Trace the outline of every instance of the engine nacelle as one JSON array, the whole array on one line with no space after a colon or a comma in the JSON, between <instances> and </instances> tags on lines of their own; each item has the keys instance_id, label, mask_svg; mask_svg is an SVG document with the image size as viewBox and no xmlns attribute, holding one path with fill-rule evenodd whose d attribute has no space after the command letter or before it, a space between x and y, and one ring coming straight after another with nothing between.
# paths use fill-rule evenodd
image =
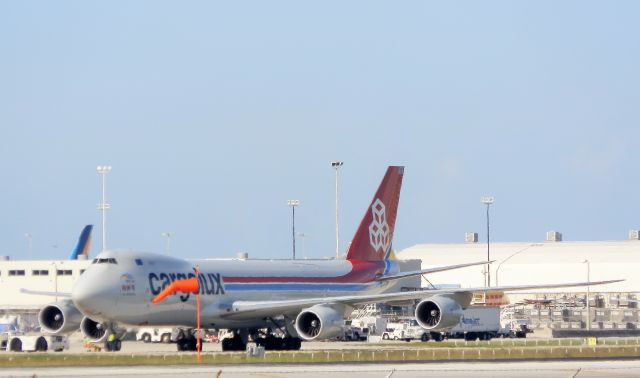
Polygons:
<instances>
[{"instance_id":1,"label":"engine nacelle","mask_svg":"<svg viewBox=\"0 0 640 378\"><path fill-rule=\"evenodd\" d=\"M47 305L39 311L38 320L42 331L54 334L69 333L77 330L81 322L83 316L71 301L60 301Z\"/></svg>"},{"instance_id":2,"label":"engine nacelle","mask_svg":"<svg viewBox=\"0 0 640 378\"><path fill-rule=\"evenodd\" d=\"M462 309L460 304L451 298L443 296L435 296L433 297L422 301L416 306L415 315L416 319L419 325L424 328L430 330L437 330L450 328L456 325L460 322L462 315Z\"/></svg>"},{"instance_id":3,"label":"engine nacelle","mask_svg":"<svg viewBox=\"0 0 640 378\"><path fill-rule=\"evenodd\" d=\"M101 342L105 340L108 336L110 332L109 328L103 324L99 322L93 320L87 317L84 317L80 325L80 328L84 336L88 338L93 342Z\"/></svg>"},{"instance_id":4,"label":"engine nacelle","mask_svg":"<svg viewBox=\"0 0 640 378\"><path fill-rule=\"evenodd\" d=\"M341 335L343 332L344 316L343 312L329 305L316 305L302 311L297 317L295 323L295 328L299 336L305 340L320 340L332 338Z\"/></svg>"}]
</instances>

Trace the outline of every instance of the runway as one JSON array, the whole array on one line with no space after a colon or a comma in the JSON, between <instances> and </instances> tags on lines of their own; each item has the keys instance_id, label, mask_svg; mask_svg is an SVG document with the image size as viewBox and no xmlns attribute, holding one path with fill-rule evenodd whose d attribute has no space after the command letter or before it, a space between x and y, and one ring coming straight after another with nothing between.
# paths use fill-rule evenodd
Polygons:
<instances>
[{"instance_id":1,"label":"runway","mask_svg":"<svg viewBox=\"0 0 640 378\"><path fill-rule=\"evenodd\" d=\"M0 371L0 377L93 377L100 378L132 376L141 377L171 377L181 375L192 377L238 377L245 376L277 378L282 377L328 378L346 374L351 378L378 377L391 378L420 377L428 376L454 378L467 377L510 377L533 378L547 377L556 378L631 377L640 377L640 359L638 360L613 360L581 361L571 360L555 361L464 363L421 363L337 364L283 365L233 365L196 367L198 366L176 366L86 367L8 368Z\"/></svg>"}]
</instances>

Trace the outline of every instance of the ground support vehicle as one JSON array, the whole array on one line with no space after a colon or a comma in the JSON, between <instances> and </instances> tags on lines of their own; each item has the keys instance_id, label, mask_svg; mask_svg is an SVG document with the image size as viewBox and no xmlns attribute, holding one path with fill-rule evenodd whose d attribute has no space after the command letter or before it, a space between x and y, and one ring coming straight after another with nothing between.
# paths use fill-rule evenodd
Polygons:
<instances>
[{"instance_id":1,"label":"ground support vehicle","mask_svg":"<svg viewBox=\"0 0 640 378\"><path fill-rule=\"evenodd\" d=\"M412 320L408 322L396 323L387 323L387 329L382 334L382 339L387 340L393 339L394 340L403 340L408 342L412 340L428 341L430 338L430 332L418 325L417 321Z\"/></svg>"},{"instance_id":2,"label":"ground support vehicle","mask_svg":"<svg viewBox=\"0 0 640 378\"><path fill-rule=\"evenodd\" d=\"M503 321L502 326L499 334L503 337L516 338L526 338L526 334L534 332L529 327L528 321L523 319L511 319L513 320Z\"/></svg>"},{"instance_id":3,"label":"ground support vehicle","mask_svg":"<svg viewBox=\"0 0 640 378\"><path fill-rule=\"evenodd\" d=\"M172 343L172 336L173 328L164 328L142 327L144 328L139 328L136 334L136 340L145 342L146 343L153 342Z\"/></svg>"},{"instance_id":4,"label":"ground support vehicle","mask_svg":"<svg viewBox=\"0 0 640 378\"><path fill-rule=\"evenodd\" d=\"M502 328L500 322L500 307L469 307L463 311L463 315L459 324L455 326L445 333L446 338L463 338L470 341L479 339L482 340L488 340L500 336Z\"/></svg>"},{"instance_id":5,"label":"ground support vehicle","mask_svg":"<svg viewBox=\"0 0 640 378\"><path fill-rule=\"evenodd\" d=\"M387 328L383 331L381 336L383 340L399 340L403 338L404 336L404 331L402 328L398 327L399 328Z\"/></svg>"},{"instance_id":6,"label":"ground support vehicle","mask_svg":"<svg viewBox=\"0 0 640 378\"><path fill-rule=\"evenodd\" d=\"M35 334L26 335L19 332L2 332L0 335L0 350L16 352L31 351L46 351L50 349L58 352L69 348L68 340L62 336L47 336Z\"/></svg>"}]
</instances>

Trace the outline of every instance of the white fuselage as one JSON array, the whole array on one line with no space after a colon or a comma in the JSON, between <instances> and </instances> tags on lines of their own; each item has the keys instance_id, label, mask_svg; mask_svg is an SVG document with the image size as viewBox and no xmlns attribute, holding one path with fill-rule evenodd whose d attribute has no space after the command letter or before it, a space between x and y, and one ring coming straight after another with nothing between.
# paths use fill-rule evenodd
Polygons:
<instances>
[{"instance_id":1,"label":"white fuselage","mask_svg":"<svg viewBox=\"0 0 640 378\"><path fill-rule=\"evenodd\" d=\"M371 294L385 292L391 285L374 281L376 276L397 271L397 265L391 262L356 262L341 260L187 260L162 255L147 253L106 251L100 254L76 282L72 295L74 303L84 314L97 321L118 323L137 326L144 325L162 326L167 325L194 326L196 317L196 295L192 293L175 293L159 304L151 304L152 299L174 280L195 277L194 268L199 268L202 326L208 328L263 327L266 323L266 319L229 320L224 317L235 301L267 301L301 299L313 297Z\"/></svg>"}]
</instances>

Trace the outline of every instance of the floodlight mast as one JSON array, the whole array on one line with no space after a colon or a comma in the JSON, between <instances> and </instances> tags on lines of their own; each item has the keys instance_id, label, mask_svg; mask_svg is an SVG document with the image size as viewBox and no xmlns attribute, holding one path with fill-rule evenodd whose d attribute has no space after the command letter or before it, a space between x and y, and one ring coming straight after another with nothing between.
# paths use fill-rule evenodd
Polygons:
<instances>
[{"instance_id":1,"label":"floodlight mast","mask_svg":"<svg viewBox=\"0 0 640 378\"><path fill-rule=\"evenodd\" d=\"M97 172L101 175L102 179L102 200L100 204L96 207L101 211L102 215L102 251L106 251L106 211L112 207L106 202L106 176L112 169L112 167L108 165L102 166L97 166Z\"/></svg>"},{"instance_id":2,"label":"floodlight mast","mask_svg":"<svg viewBox=\"0 0 640 378\"><path fill-rule=\"evenodd\" d=\"M330 164L335 170L335 208L336 230L336 259L340 258L339 257L339 207L338 196L339 172L339 168L345 163L342 161L334 161Z\"/></svg>"},{"instance_id":3,"label":"floodlight mast","mask_svg":"<svg viewBox=\"0 0 640 378\"><path fill-rule=\"evenodd\" d=\"M489 211L490 205L494 203L495 201L494 197L490 196L483 196L480 201L487 206L486 212L487 226L487 255L486 278L486 287L490 287L491 283L490 278L490 232Z\"/></svg>"},{"instance_id":4,"label":"floodlight mast","mask_svg":"<svg viewBox=\"0 0 640 378\"><path fill-rule=\"evenodd\" d=\"M166 238L165 251L165 252L168 256L170 253L170 238L174 235L170 232L164 232L160 235Z\"/></svg>"},{"instance_id":5,"label":"floodlight mast","mask_svg":"<svg viewBox=\"0 0 640 378\"><path fill-rule=\"evenodd\" d=\"M292 209L292 233L293 257L294 261L296 259L295 242L295 207L296 207L300 204L300 200L288 200L287 203Z\"/></svg>"},{"instance_id":6,"label":"floodlight mast","mask_svg":"<svg viewBox=\"0 0 640 378\"><path fill-rule=\"evenodd\" d=\"M591 286L587 285L586 308L587 306L587 331L591 331L591 326L590 305L590 287ZM585 263L587 267L587 282L590 282L590 261L586 259L581 263Z\"/></svg>"}]
</instances>

